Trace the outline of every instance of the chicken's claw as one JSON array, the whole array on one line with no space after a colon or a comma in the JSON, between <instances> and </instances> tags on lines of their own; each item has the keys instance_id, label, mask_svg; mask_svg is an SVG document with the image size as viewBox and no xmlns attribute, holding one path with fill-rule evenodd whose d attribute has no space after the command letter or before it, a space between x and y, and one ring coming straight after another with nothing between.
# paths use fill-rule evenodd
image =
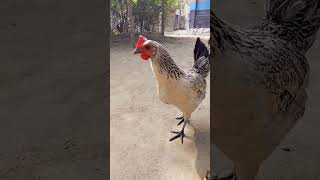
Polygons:
<instances>
[{"instance_id":1,"label":"chicken's claw","mask_svg":"<svg viewBox=\"0 0 320 180\"><path fill-rule=\"evenodd\" d=\"M169 131L172 133L179 134L181 132L173 131Z\"/></svg>"},{"instance_id":2,"label":"chicken's claw","mask_svg":"<svg viewBox=\"0 0 320 180\"><path fill-rule=\"evenodd\" d=\"M172 141L180 137L181 137L181 142L183 145L183 139L185 135L184 133L184 129L183 128L180 132L172 131L171 132L175 134L178 134L176 135L169 140L170 141Z\"/></svg>"},{"instance_id":3,"label":"chicken's claw","mask_svg":"<svg viewBox=\"0 0 320 180\"><path fill-rule=\"evenodd\" d=\"M231 174L227 176L218 178L217 176L214 177L209 180L237 180L237 178L233 172L232 174Z\"/></svg>"},{"instance_id":4,"label":"chicken's claw","mask_svg":"<svg viewBox=\"0 0 320 180\"><path fill-rule=\"evenodd\" d=\"M184 116L180 116L182 117L176 117L176 120L180 120L177 125L178 127L183 121L184 123Z\"/></svg>"},{"instance_id":5,"label":"chicken's claw","mask_svg":"<svg viewBox=\"0 0 320 180\"><path fill-rule=\"evenodd\" d=\"M184 122L184 118L182 116L182 119L178 122L177 126L178 126L182 123Z\"/></svg>"}]
</instances>

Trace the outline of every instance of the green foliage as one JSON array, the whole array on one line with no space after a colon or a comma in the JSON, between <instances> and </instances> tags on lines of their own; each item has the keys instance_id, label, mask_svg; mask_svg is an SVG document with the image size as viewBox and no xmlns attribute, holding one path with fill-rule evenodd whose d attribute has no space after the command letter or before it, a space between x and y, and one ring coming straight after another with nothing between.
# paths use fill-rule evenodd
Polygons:
<instances>
[{"instance_id":1,"label":"green foliage","mask_svg":"<svg viewBox=\"0 0 320 180\"><path fill-rule=\"evenodd\" d=\"M178 9L179 9L179 1L181 0L165 0L165 4L168 9L175 9L173 10Z\"/></svg>"},{"instance_id":2,"label":"green foliage","mask_svg":"<svg viewBox=\"0 0 320 180\"><path fill-rule=\"evenodd\" d=\"M132 0L133 6L136 6L138 1L139 0Z\"/></svg>"},{"instance_id":3,"label":"green foliage","mask_svg":"<svg viewBox=\"0 0 320 180\"><path fill-rule=\"evenodd\" d=\"M137 24L138 31L143 32L147 31L148 32L152 31L154 32L158 30L159 21L161 9L161 5L159 0L138 0L136 5L133 8L133 13L136 26Z\"/></svg>"},{"instance_id":4,"label":"green foliage","mask_svg":"<svg viewBox=\"0 0 320 180\"><path fill-rule=\"evenodd\" d=\"M133 11L134 23L134 27L136 31L141 32L159 32L160 19L161 13L161 0L132 0ZM127 7L127 0L111 0L111 23L112 21L111 27L113 27L112 32L119 33L124 33L128 32L128 28ZM165 9L170 10L175 10L181 8L181 3L187 0L164 0Z\"/></svg>"}]
</instances>

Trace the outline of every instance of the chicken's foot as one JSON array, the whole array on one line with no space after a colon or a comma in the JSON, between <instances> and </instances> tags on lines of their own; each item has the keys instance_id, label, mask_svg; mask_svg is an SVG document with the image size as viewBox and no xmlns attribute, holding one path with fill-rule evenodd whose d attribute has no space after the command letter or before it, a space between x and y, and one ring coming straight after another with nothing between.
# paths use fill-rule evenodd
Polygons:
<instances>
[{"instance_id":1,"label":"chicken's foot","mask_svg":"<svg viewBox=\"0 0 320 180\"><path fill-rule=\"evenodd\" d=\"M179 117L176 117L177 120L180 120L184 118L183 116Z\"/></svg>"},{"instance_id":2,"label":"chicken's foot","mask_svg":"<svg viewBox=\"0 0 320 180\"><path fill-rule=\"evenodd\" d=\"M184 117L183 116L181 117L176 117L177 120L180 120L177 125L178 127L183 121L184 123Z\"/></svg>"},{"instance_id":3,"label":"chicken's foot","mask_svg":"<svg viewBox=\"0 0 320 180\"><path fill-rule=\"evenodd\" d=\"M170 141L172 141L180 137L181 137L181 142L183 145L183 139L185 135L184 133L184 129L183 128L180 132L174 131L170 131L175 134L178 134L176 135L169 140Z\"/></svg>"},{"instance_id":4,"label":"chicken's foot","mask_svg":"<svg viewBox=\"0 0 320 180\"><path fill-rule=\"evenodd\" d=\"M216 176L210 179L211 180L237 180L237 178L234 173L233 173L229 175L224 177L218 177Z\"/></svg>"},{"instance_id":5,"label":"chicken's foot","mask_svg":"<svg viewBox=\"0 0 320 180\"><path fill-rule=\"evenodd\" d=\"M187 123L187 121L184 121L184 118L183 121L184 122L182 130L180 132L174 131L170 131L175 134L177 134L168 141L172 141L180 137L181 138L181 142L183 145L183 139L185 135L184 133L184 129Z\"/></svg>"}]
</instances>

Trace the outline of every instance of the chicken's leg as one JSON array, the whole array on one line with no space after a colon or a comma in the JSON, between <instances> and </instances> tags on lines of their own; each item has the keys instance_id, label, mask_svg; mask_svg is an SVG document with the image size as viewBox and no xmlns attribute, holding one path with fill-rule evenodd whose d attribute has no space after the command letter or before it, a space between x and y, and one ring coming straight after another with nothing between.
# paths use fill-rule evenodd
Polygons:
<instances>
[{"instance_id":1,"label":"chicken's leg","mask_svg":"<svg viewBox=\"0 0 320 180\"><path fill-rule=\"evenodd\" d=\"M174 131L170 131L175 134L177 134L168 141L172 141L180 137L181 139L182 145L183 143L183 139L185 135L184 133L184 129L188 121L183 119L184 120L181 122L182 121L178 122L181 124L183 122L184 122L182 129L180 132Z\"/></svg>"}]
</instances>

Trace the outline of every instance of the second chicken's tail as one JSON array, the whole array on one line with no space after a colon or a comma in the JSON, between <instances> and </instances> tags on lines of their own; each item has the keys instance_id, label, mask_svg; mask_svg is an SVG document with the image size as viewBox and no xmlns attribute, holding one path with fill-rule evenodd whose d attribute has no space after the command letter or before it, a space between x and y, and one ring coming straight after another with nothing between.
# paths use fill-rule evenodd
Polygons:
<instances>
[{"instance_id":1,"label":"second chicken's tail","mask_svg":"<svg viewBox=\"0 0 320 180\"><path fill-rule=\"evenodd\" d=\"M209 51L205 45L200 39L198 36L195 46L194 51L194 64L193 68L201 75L204 77L207 77L209 73L210 69L209 56Z\"/></svg>"}]
</instances>

